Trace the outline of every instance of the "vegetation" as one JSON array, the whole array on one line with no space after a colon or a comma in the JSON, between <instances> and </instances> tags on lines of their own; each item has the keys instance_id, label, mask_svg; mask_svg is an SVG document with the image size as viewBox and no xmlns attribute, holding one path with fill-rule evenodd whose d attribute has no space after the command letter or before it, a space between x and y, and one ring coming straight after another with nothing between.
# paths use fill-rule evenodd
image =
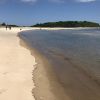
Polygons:
<instances>
[{"instance_id":1,"label":"vegetation","mask_svg":"<svg viewBox=\"0 0 100 100\"><path fill-rule=\"evenodd\" d=\"M34 27L100 27L100 25L98 23L85 21L60 21L58 22L51 22L39 24L34 25Z\"/></svg>"},{"instance_id":2,"label":"vegetation","mask_svg":"<svg viewBox=\"0 0 100 100\"><path fill-rule=\"evenodd\" d=\"M2 23L1 26L6 26L6 24L4 23Z\"/></svg>"},{"instance_id":3,"label":"vegetation","mask_svg":"<svg viewBox=\"0 0 100 100\"><path fill-rule=\"evenodd\" d=\"M8 26L14 27L18 27L20 26L14 25L9 25Z\"/></svg>"},{"instance_id":4,"label":"vegetation","mask_svg":"<svg viewBox=\"0 0 100 100\"><path fill-rule=\"evenodd\" d=\"M16 25L9 25L3 22L4 23L0 24L0 26L7 26L5 25L9 26L14 27L19 27Z\"/></svg>"}]
</instances>

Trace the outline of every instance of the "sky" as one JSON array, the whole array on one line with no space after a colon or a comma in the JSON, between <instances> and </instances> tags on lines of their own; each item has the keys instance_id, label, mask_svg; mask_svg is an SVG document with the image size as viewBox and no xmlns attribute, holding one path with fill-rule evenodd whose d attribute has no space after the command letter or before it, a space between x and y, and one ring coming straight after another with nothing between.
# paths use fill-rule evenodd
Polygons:
<instances>
[{"instance_id":1,"label":"sky","mask_svg":"<svg viewBox=\"0 0 100 100\"><path fill-rule=\"evenodd\" d=\"M24 25L24 26L37 24L38 23L50 22L61 21L72 21L76 20L81 21L87 20L85 21L91 21L95 22L100 23L100 0L0 0L0 23L4 22L8 24Z\"/></svg>"}]
</instances>

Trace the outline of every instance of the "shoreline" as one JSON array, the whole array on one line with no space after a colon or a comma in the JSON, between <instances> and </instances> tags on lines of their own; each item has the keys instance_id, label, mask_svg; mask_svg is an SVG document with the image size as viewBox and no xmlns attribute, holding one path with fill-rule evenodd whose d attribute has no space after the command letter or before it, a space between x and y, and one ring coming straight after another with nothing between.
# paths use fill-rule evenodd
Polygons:
<instances>
[{"instance_id":1,"label":"shoreline","mask_svg":"<svg viewBox=\"0 0 100 100\"><path fill-rule=\"evenodd\" d=\"M66 28L68 27L63 28L65 27L32 27L33 29L46 30L68 30L72 29L70 30L75 30L88 29L100 29L100 27L72 27Z\"/></svg>"},{"instance_id":2,"label":"shoreline","mask_svg":"<svg viewBox=\"0 0 100 100\"><path fill-rule=\"evenodd\" d=\"M36 88L32 90L35 95L36 100L68 100L77 100L78 96L83 99L86 99L91 100L95 98L97 100L100 98L99 95L99 86L95 80L95 78L94 77L90 77L90 72L88 76L87 69L87 71L83 71L85 70L80 67L83 67L79 64L78 66L75 62L75 66L73 66L73 64L69 59L65 59L66 64L68 64L69 68L68 67L66 72L69 74L65 74L68 79L68 83L71 83L69 84L65 84L59 80L59 77L56 77L55 71L53 69L51 63L53 62L50 62L46 59L44 55L42 55L39 51L38 53L38 49L36 49L29 44L27 40L24 36L25 35L21 35L21 41L23 41L24 45L24 47L31 51L31 55L35 56L36 61L37 63L36 68L33 72L33 77L34 75L33 81L35 82ZM83 80L80 79L83 78ZM30 39L32 39L31 37ZM86 80L86 84L85 82ZM91 96L92 94L92 98ZM28 31L27 32L28 34Z\"/></svg>"},{"instance_id":3,"label":"shoreline","mask_svg":"<svg viewBox=\"0 0 100 100\"><path fill-rule=\"evenodd\" d=\"M45 57L41 54L34 48L32 48L27 42L26 43L24 39L21 39L23 38L19 36L20 40L20 45L24 47L30 51L32 56L34 56L36 60L37 64L34 71L33 72L33 80L35 83L35 87L32 92L35 96L35 99L38 100L66 100L66 99L70 100L66 93L65 94L65 90L64 90L62 86L61 88L59 81L58 83L58 79L57 79L55 74L52 69L50 64ZM20 35L20 34L21 33L17 34ZM59 92L58 90L59 88Z\"/></svg>"},{"instance_id":4,"label":"shoreline","mask_svg":"<svg viewBox=\"0 0 100 100\"><path fill-rule=\"evenodd\" d=\"M39 52L35 48L30 46L25 40L23 36L22 38L20 35L20 32L28 31L26 32L33 30L37 30L35 29L31 29L29 28L23 29L20 31L20 28L12 28L12 30L7 30L4 28L0 28L1 36L0 38L1 42L1 50L3 46L3 50L5 49L7 51L5 51L6 53L3 55L2 53L3 52L2 50L1 52L1 58L2 58L2 54L4 57L5 54L6 60L7 58L7 64L5 63L2 65L2 59L1 60L0 58L1 64L1 66L7 66L6 67L12 66L9 69L13 70L13 66L15 66L14 72L10 72L8 71L6 72L4 71L6 77L8 77L7 79L9 80L15 84L18 88L18 85L17 83L20 82L20 81L24 83L24 81L25 79L27 84L28 83L30 88L26 87L25 93L28 92L27 90L31 89L30 94L31 95L30 97L27 93L28 100L29 98L31 100L31 96L34 97L34 100L71 100L70 95L67 93L66 92L64 88L60 83L58 78L57 78L55 73L51 66L52 66L46 58ZM26 96L23 97L23 96L24 93L19 95L22 95L22 99L26 97ZM19 70L18 73L16 70L18 66ZM25 85L23 85L19 87L21 88ZM16 93L16 87L14 87L15 91ZM25 74L28 72L30 74ZM2 91L2 89L0 89L1 93ZM14 97L15 96L16 98L16 95L12 96ZM16 84L13 82L17 82ZM19 93L19 89L17 92ZM2 43L3 43L5 44L2 45ZM6 55L7 55L9 56L6 57ZM13 92L10 93L14 94ZM2 98L6 98L6 95L5 97ZM27 97L26 99L23 100L27 100ZM21 74L23 76L20 76ZM28 81L26 80L27 78L28 80ZM8 50L11 49L10 51ZM18 59L16 58L19 57ZM1 77L2 79L2 74ZM18 98L14 99L15 100ZM10 60L9 58L10 56ZM17 59L17 63L16 61ZM16 81L18 80L18 82ZM12 84L11 86L13 86ZM21 96L17 96L19 97ZM19 78L20 77L20 80ZM32 83L29 83L30 82Z\"/></svg>"},{"instance_id":5,"label":"shoreline","mask_svg":"<svg viewBox=\"0 0 100 100\"><path fill-rule=\"evenodd\" d=\"M71 29L71 30L80 30L80 29L100 29L100 27L11 27L15 29L19 29L20 31L28 31L28 30L70 30ZM0 27L0 29L7 29L5 27ZM8 29L9 30L9 29ZM21 30L20 30L21 29Z\"/></svg>"}]
</instances>

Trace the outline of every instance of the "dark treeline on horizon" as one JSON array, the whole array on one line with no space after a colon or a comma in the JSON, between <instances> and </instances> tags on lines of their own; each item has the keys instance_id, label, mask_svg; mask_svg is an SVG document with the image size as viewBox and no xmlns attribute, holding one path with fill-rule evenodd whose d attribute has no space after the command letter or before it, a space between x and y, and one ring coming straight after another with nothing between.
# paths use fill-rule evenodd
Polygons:
<instances>
[{"instance_id":1,"label":"dark treeline on horizon","mask_svg":"<svg viewBox=\"0 0 100 100\"><path fill-rule=\"evenodd\" d=\"M1 24L0 25L1 26L8 26L15 27L19 27L16 25L14 25L3 23Z\"/></svg>"},{"instance_id":2,"label":"dark treeline on horizon","mask_svg":"<svg viewBox=\"0 0 100 100\"><path fill-rule=\"evenodd\" d=\"M52 22L42 23L34 25L32 26L35 27L100 27L100 25L98 23L86 21L61 21L57 22Z\"/></svg>"},{"instance_id":3,"label":"dark treeline on horizon","mask_svg":"<svg viewBox=\"0 0 100 100\"><path fill-rule=\"evenodd\" d=\"M95 22L83 21L60 21L58 22L51 22L41 23L34 25L30 26L33 27L69 27L67 28L72 27L100 27L100 24ZM11 24L7 24L4 22L0 24L0 26L8 26L15 27L19 27L21 26ZM27 27L26 25L25 27ZM24 26L23 25L23 27L24 27Z\"/></svg>"}]
</instances>

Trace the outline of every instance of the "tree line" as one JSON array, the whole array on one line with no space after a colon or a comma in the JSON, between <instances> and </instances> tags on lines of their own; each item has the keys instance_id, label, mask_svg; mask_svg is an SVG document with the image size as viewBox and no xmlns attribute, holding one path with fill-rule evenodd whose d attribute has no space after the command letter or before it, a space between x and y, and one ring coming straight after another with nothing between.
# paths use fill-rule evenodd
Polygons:
<instances>
[{"instance_id":1,"label":"tree line","mask_svg":"<svg viewBox=\"0 0 100 100\"><path fill-rule=\"evenodd\" d=\"M98 23L85 21L61 21L57 22L52 22L42 23L34 25L32 26L35 27L100 27L100 25Z\"/></svg>"},{"instance_id":2,"label":"tree line","mask_svg":"<svg viewBox=\"0 0 100 100\"><path fill-rule=\"evenodd\" d=\"M4 23L0 24L0 26L8 26L15 27L19 27L16 25L10 25L3 22Z\"/></svg>"}]
</instances>

